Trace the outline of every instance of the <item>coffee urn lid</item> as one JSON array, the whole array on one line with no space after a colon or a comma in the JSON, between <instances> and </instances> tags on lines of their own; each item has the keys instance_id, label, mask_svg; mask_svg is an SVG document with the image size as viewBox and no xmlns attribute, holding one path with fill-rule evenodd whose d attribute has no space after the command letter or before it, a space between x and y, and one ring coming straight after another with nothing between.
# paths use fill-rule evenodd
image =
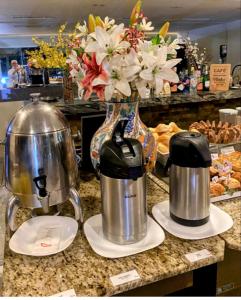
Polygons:
<instances>
[{"instance_id":1,"label":"coffee urn lid","mask_svg":"<svg viewBox=\"0 0 241 300\"><path fill-rule=\"evenodd\" d=\"M170 145L169 164L173 164L181 167L198 168L200 167L205 168L211 166L211 154L209 148L209 144L206 136L200 133L196 132L190 132L181 132L173 135L170 141Z\"/></svg>"},{"instance_id":2,"label":"coffee urn lid","mask_svg":"<svg viewBox=\"0 0 241 300\"><path fill-rule=\"evenodd\" d=\"M28 104L19 110L11 121L7 130L7 133L19 134L26 135L30 135L46 133L62 130L68 128L68 124L66 119L62 113L55 107L43 102L39 101L35 101L29 104Z\"/></svg>"}]
</instances>

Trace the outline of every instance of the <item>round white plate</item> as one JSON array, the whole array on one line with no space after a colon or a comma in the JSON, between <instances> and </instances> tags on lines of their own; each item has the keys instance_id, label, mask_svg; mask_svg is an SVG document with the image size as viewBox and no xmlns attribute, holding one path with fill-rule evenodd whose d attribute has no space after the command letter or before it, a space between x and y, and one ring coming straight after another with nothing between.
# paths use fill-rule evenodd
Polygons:
<instances>
[{"instance_id":1,"label":"round white plate","mask_svg":"<svg viewBox=\"0 0 241 300\"><path fill-rule=\"evenodd\" d=\"M72 218L68 217L58 216L38 216L30 219L23 223L17 230L10 239L9 246L11 250L17 253L34 256L44 256L54 254L62 251L68 247L73 241L77 233L78 227L77 221Z\"/></svg>"},{"instance_id":2,"label":"round white plate","mask_svg":"<svg viewBox=\"0 0 241 300\"><path fill-rule=\"evenodd\" d=\"M128 256L148 250L158 246L164 241L165 237L164 231L162 229L152 218L148 216L147 221L147 235L139 242L127 245L119 245L111 242L106 239L103 234L102 227L102 218L101 213L90 218L85 222L84 227L84 231L87 239L90 245L95 252L101 256L109 258L116 258Z\"/></svg>"},{"instance_id":3,"label":"round white plate","mask_svg":"<svg viewBox=\"0 0 241 300\"><path fill-rule=\"evenodd\" d=\"M202 239L217 235L222 233L230 229L233 225L233 221L231 217L225 212L216 206L212 204L210 206L210 216L209 220L206 224L199 226L194 227L186 226L179 224L171 219L169 211L169 201L164 201L155 205L152 209L152 213L156 221L167 231L173 235L183 239L194 240Z\"/></svg>"}]
</instances>

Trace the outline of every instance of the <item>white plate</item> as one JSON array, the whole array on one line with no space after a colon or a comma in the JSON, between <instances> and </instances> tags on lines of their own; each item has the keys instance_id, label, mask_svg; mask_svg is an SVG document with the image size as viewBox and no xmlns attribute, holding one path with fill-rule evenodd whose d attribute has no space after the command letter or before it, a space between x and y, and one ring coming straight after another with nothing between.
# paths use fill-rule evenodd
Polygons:
<instances>
[{"instance_id":1,"label":"white plate","mask_svg":"<svg viewBox=\"0 0 241 300\"><path fill-rule=\"evenodd\" d=\"M173 235L183 239L195 240L202 239L217 235L222 233L230 229L233 225L233 221L231 217L225 212L219 208L214 205L210 204L210 216L209 220L206 224L199 226L194 227L186 226L179 224L171 219L169 211L169 201L164 201L157 204L152 208L152 213L157 222L166 230Z\"/></svg>"},{"instance_id":2,"label":"white plate","mask_svg":"<svg viewBox=\"0 0 241 300\"><path fill-rule=\"evenodd\" d=\"M54 254L62 251L68 247L73 241L77 233L78 227L77 221L72 218L68 217L56 216L38 216L40 217L35 217L28 220L21 225L13 235L9 242L9 246L11 250L17 253L34 256L44 256Z\"/></svg>"},{"instance_id":3,"label":"white plate","mask_svg":"<svg viewBox=\"0 0 241 300\"><path fill-rule=\"evenodd\" d=\"M111 242L106 239L103 234L102 227L102 218L101 213L90 218L85 222L84 227L84 231L87 239L90 245L95 252L101 256L109 258L116 258L128 256L148 250L158 246L164 241L165 237L164 231L162 229L152 218L148 216L147 221L147 235L139 242L127 245L119 245Z\"/></svg>"}]
</instances>

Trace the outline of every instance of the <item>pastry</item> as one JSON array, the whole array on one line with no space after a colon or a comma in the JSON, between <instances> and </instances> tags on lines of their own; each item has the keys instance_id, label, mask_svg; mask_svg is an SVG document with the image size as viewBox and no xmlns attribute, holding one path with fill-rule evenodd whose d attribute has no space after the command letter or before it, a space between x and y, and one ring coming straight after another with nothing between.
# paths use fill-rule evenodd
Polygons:
<instances>
[{"instance_id":1,"label":"pastry","mask_svg":"<svg viewBox=\"0 0 241 300\"><path fill-rule=\"evenodd\" d=\"M162 144L168 147L169 149L169 144L171 136L170 134L165 133L161 135L160 135L157 140L157 142Z\"/></svg>"},{"instance_id":2,"label":"pastry","mask_svg":"<svg viewBox=\"0 0 241 300\"><path fill-rule=\"evenodd\" d=\"M177 133L181 131L183 130L179 128L176 124L177 123L171 122L169 123L170 131L176 133Z\"/></svg>"},{"instance_id":3,"label":"pastry","mask_svg":"<svg viewBox=\"0 0 241 300\"><path fill-rule=\"evenodd\" d=\"M229 189L239 189L241 186L240 182L236 179L234 178L230 178L226 180L223 183L224 186Z\"/></svg>"},{"instance_id":4,"label":"pastry","mask_svg":"<svg viewBox=\"0 0 241 300\"><path fill-rule=\"evenodd\" d=\"M197 131L201 133L206 135L208 138L209 142L213 143L224 144L235 142L237 142L241 140L241 125L232 125L227 122L223 123L224 122L218 121L220 122L216 125L215 121L210 122L208 119L206 122L202 120L202 121L191 124L189 128L190 131Z\"/></svg>"},{"instance_id":5,"label":"pastry","mask_svg":"<svg viewBox=\"0 0 241 300\"><path fill-rule=\"evenodd\" d=\"M170 122L169 125L163 124L159 124L154 128L149 128L153 135L156 141L158 150L160 152L163 154L165 154L169 153L169 146L170 138L175 134L183 130L177 126L177 124L173 122Z\"/></svg>"},{"instance_id":6,"label":"pastry","mask_svg":"<svg viewBox=\"0 0 241 300\"><path fill-rule=\"evenodd\" d=\"M237 180L241 183L241 172L234 172L231 174L231 178L233 178Z\"/></svg>"},{"instance_id":7,"label":"pastry","mask_svg":"<svg viewBox=\"0 0 241 300\"><path fill-rule=\"evenodd\" d=\"M218 183L210 182L210 192L211 196L218 196L222 195L225 191L225 187L222 184Z\"/></svg>"},{"instance_id":8,"label":"pastry","mask_svg":"<svg viewBox=\"0 0 241 300\"><path fill-rule=\"evenodd\" d=\"M163 124L159 124L155 129L155 132L160 134L161 133L169 132L170 131L170 127L167 125Z\"/></svg>"},{"instance_id":9,"label":"pastry","mask_svg":"<svg viewBox=\"0 0 241 300\"><path fill-rule=\"evenodd\" d=\"M152 133L152 134L154 137L157 142L158 137L159 139L159 134L155 132Z\"/></svg>"},{"instance_id":10,"label":"pastry","mask_svg":"<svg viewBox=\"0 0 241 300\"><path fill-rule=\"evenodd\" d=\"M219 171L215 168L212 166L209 168L210 174L211 177L218 175Z\"/></svg>"},{"instance_id":11,"label":"pastry","mask_svg":"<svg viewBox=\"0 0 241 300\"><path fill-rule=\"evenodd\" d=\"M232 162L232 169L237 172L241 172L241 161L240 161L236 160L238 161Z\"/></svg>"},{"instance_id":12,"label":"pastry","mask_svg":"<svg viewBox=\"0 0 241 300\"><path fill-rule=\"evenodd\" d=\"M163 154L167 154L169 152L169 148L165 145L161 144L163 143L158 143L158 144L157 148L159 152Z\"/></svg>"}]
</instances>

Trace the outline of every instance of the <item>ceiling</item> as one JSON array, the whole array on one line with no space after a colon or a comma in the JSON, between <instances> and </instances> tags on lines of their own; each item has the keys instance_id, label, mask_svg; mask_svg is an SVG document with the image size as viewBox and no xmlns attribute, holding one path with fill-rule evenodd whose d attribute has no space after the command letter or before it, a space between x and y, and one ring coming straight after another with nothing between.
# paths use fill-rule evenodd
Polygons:
<instances>
[{"instance_id":1,"label":"ceiling","mask_svg":"<svg viewBox=\"0 0 241 300\"><path fill-rule=\"evenodd\" d=\"M0 0L0 47L4 47L4 42L9 45L16 45L16 36L18 36L19 46L24 46L26 40L31 40L31 35L48 35L56 32L59 25L67 22L70 29L76 22L87 18L88 14L91 13L103 17L107 15L116 19L117 23L121 22L128 23L129 16L132 8L137 0L43 0L39 1L35 0ZM223 24L240 19L240 0L158 0L143 0L143 7L145 15L152 21L157 31L160 25L166 20L171 21L171 31L184 32L208 26Z\"/></svg>"}]
</instances>

